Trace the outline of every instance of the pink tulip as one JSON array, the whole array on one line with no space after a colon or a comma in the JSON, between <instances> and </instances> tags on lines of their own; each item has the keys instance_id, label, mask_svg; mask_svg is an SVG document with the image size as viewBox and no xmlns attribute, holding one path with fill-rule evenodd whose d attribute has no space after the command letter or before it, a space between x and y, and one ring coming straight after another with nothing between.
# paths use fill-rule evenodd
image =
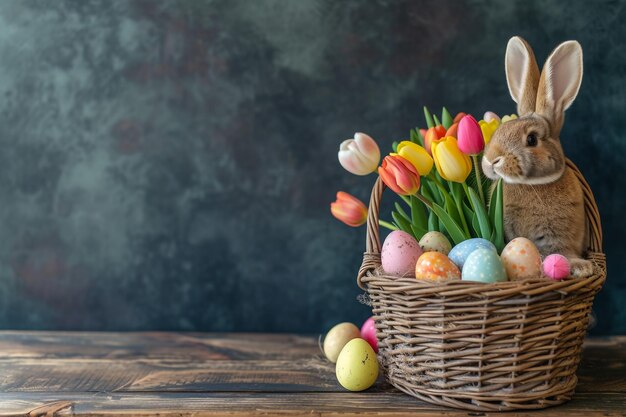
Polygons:
<instances>
[{"instance_id":1,"label":"pink tulip","mask_svg":"<svg viewBox=\"0 0 626 417\"><path fill-rule=\"evenodd\" d=\"M345 192L339 191L336 196L337 198L335 202L331 203L331 212L333 216L347 225L353 227L358 227L365 223L367 219L367 206L357 198Z\"/></svg>"},{"instance_id":2,"label":"pink tulip","mask_svg":"<svg viewBox=\"0 0 626 417\"><path fill-rule=\"evenodd\" d=\"M382 166L378 168L379 175L383 181L391 190L400 195L410 195L414 194L419 190L420 184L420 177L418 172L414 166L407 160L399 155L389 155L384 158Z\"/></svg>"},{"instance_id":3,"label":"pink tulip","mask_svg":"<svg viewBox=\"0 0 626 417\"><path fill-rule=\"evenodd\" d=\"M340 164L348 171L356 175L366 175L376 171L380 160L380 151L378 146L374 140L369 135L362 133L355 133L354 138L346 140L341 143L338 155Z\"/></svg>"},{"instance_id":4,"label":"pink tulip","mask_svg":"<svg viewBox=\"0 0 626 417\"><path fill-rule=\"evenodd\" d=\"M460 151L467 155L478 155L484 148L485 144L481 128L473 116L469 115L465 115L459 122L457 133L457 144Z\"/></svg>"}]
</instances>

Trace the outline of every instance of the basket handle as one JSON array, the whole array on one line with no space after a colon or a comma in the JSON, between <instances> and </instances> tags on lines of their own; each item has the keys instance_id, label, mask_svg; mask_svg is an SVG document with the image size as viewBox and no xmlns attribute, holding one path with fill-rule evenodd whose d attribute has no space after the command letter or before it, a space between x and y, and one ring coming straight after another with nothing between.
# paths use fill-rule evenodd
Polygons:
<instances>
[{"instance_id":1,"label":"basket handle","mask_svg":"<svg viewBox=\"0 0 626 417\"><path fill-rule=\"evenodd\" d=\"M357 283L361 289L366 290L361 280L368 272L378 268L381 264L381 257L380 259L381 248L379 222L380 203L383 191L386 187L383 181L378 177L372 189L368 211L367 221L366 242L366 249L364 253L363 260L357 278Z\"/></svg>"},{"instance_id":2,"label":"basket handle","mask_svg":"<svg viewBox=\"0 0 626 417\"><path fill-rule=\"evenodd\" d=\"M586 220L586 235L588 239L588 250L597 253L602 253L602 239L603 239L600 215L592 190L577 166L571 161L571 160L566 159L567 166L574 172L580 183L582 188L584 199L584 204Z\"/></svg>"},{"instance_id":3,"label":"basket handle","mask_svg":"<svg viewBox=\"0 0 626 417\"><path fill-rule=\"evenodd\" d=\"M380 177L378 177L372 189L368 211L366 239L366 249L363 257L363 261L358 273L357 279L357 283L361 289L366 290L361 280L367 273L381 266L381 257L380 259L381 248L379 224L379 219L380 203L382 194L386 187ZM601 222L598 208L594 198L592 190L580 171L574 163L570 160L566 158L566 164L575 174L581 185L584 197L584 204L586 220L586 235L588 238L588 250L592 252L602 253L602 233Z\"/></svg>"}]
</instances>

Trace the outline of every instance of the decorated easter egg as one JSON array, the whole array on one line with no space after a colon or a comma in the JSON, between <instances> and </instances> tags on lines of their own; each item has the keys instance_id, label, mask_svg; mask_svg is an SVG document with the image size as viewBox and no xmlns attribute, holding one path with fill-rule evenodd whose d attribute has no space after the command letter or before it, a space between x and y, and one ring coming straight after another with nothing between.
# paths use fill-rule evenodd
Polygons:
<instances>
[{"instance_id":1,"label":"decorated easter egg","mask_svg":"<svg viewBox=\"0 0 626 417\"><path fill-rule=\"evenodd\" d=\"M350 341L342 350L337 360L336 367L336 376L340 384L345 388L351 391L362 391L372 386L378 377L378 364L376 355L369 343L359 337Z\"/></svg>"},{"instance_id":2,"label":"decorated easter egg","mask_svg":"<svg viewBox=\"0 0 626 417\"><path fill-rule=\"evenodd\" d=\"M570 275L570 265L568 260L565 256L558 254L551 254L546 257L543 262L543 270L545 275L550 278L554 280L560 280Z\"/></svg>"},{"instance_id":3,"label":"decorated easter egg","mask_svg":"<svg viewBox=\"0 0 626 417\"><path fill-rule=\"evenodd\" d=\"M501 258L506 270L508 276L510 280L537 277L541 276L541 257L537 248L528 238L518 237L509 242L502 251Z\"/></svg>"},{"instance_id":4,"label":"decorated easter egg","mask_svg":"<svg viewBox=\"0 0 626 417\"><path fill-rule=\"evenodd\" d=\"M375 324L373 317L371 317L365 321L361 328L361 338L368 342L373 349L377 354L378 350L377 343L377 338Z\"/></svg>"},{"instance_id":5,"label":"decorated easter egg","mask_svg":"<svg viewBox=\"0 0 626 417\"><path fill-rule=\"evenodd\" d=\"M424 252L430 252L432 251L441 253L446 255L450 252L451 246L449 241L444 234L436 231L432 231L423 235L419 242L419 246L420 245Z\"/></svg>"},{"instance_id":6,"label":"decorated easter egg","mask_svg":"<svg viewBox=\"0 0 626 417\"><path fill-rule=\"evenodd\" d=\"M444 254L432 251L430 252L425 252L418 260L416 266L415 275L417 279L432 280L457 279L461 279L461 273L458 267Z\"/></svg>"},{"instance_id":7,"label":"decorated easter egg","mask_svg":"<svg viewBox=\"0 0 626 417\"><path fill-rule=\"evenodd\" d=\"M462 269L462 280L467 281L472 281L486 283L502 282L507 280L506 272L502 262L496 251L490 248L478 248L468 255Z\"/></svg>"},{"instance_id":8,"label":"decorated easter egg","mask_svg":"<svg viewBox=\"0 0 626 417\"><path fill-rule=\"evenodd\" d=\"M461 269L462 269L467 258L471 253L477 249L482 248L490 249L496 252L496 248L494 244L486 239L480 238L473 238L464 241L458 244L452 248L448 255L451 261Z\"/></svg>"},{"instance_id":9,"label":"decorated easter egg","mask_svg":"<svg viewBox=\"0 0 626 417\"><path fill-rule=\"evenodd\" d=\"M397 230L391 232L385 240L381 252L381 265L386 274L401 276L414 276L416 262L423 252L415 238L404 231Z\"/></svg>"},{"instance_id":10,"label":"decorated easter egg","mask_svg":"<svg viewBox=\"0 0 626 417\"><path fill-rule=\"evenodd\" d=\"M336 325L329 331L324 339L323 348L325 355L332 363L336 362L339 355L344 346L351 340L360 337L360 330L352 323L345 322Z\"/></svg>"}]
</instances>

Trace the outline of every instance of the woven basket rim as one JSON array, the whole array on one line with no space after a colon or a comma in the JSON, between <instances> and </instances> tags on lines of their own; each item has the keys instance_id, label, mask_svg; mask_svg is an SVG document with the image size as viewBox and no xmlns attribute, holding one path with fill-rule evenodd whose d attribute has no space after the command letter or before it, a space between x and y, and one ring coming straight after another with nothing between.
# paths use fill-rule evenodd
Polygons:
<instances>
[{"instance_id":1,"label":"woven basket rim","mask_svg":"<svg viewBox=\"0 0 626 417\"><path fill-rule=\"evenodd\" d=\"M571 276L557 282L542 276L516 280L509 280L501 282L485 283L454 279L444 280L419 280L408 276L402 277L386 274L381 267L369 271L361 278L361 282L369 287L371 285L383 290L395 293L408 292L414 293L419 292L437 294L444 296L465 295L470 294L488 297L507 295L513 293L531 296L553 291L564 293L586 289L590 291L603 284L606 278L606 268L603 254L593 252L586 257L594 263L594 273L587 277L576 278Z\"/></svg>"}]
</instances>

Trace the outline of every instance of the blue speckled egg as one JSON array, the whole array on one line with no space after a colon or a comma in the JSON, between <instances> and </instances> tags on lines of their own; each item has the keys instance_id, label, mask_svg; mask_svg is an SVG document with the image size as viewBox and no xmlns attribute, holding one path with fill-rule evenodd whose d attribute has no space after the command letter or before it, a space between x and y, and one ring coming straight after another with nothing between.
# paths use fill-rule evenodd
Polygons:
<instances>
[{"instance_id":1,"label":"blue speckled egg","mask_svg":"<svg viewBox=\"0 0 626 417\"><path fill-rule=\"evenodd\" d=\"M462 269L462 280L467 281L472 281L486 283L490 283L506 281L507 277L504 265L495 251L489 248L479 248L472 252L467 258Z\"/></svg>"},{"instance_id":2,"label":"blue speckled egg","mask_svg":"<svg viewBox=\"0 0 626 417\"><path fill-rule=\"evenodd\" d=\"M480 248L491 249L496 253L496 248L494 244L486 239L480 238L473 238L464 241L460 243L453 247L448 256L453 263L462 269L467 258L473 251Z\"/></svg>"}]
</instances>

